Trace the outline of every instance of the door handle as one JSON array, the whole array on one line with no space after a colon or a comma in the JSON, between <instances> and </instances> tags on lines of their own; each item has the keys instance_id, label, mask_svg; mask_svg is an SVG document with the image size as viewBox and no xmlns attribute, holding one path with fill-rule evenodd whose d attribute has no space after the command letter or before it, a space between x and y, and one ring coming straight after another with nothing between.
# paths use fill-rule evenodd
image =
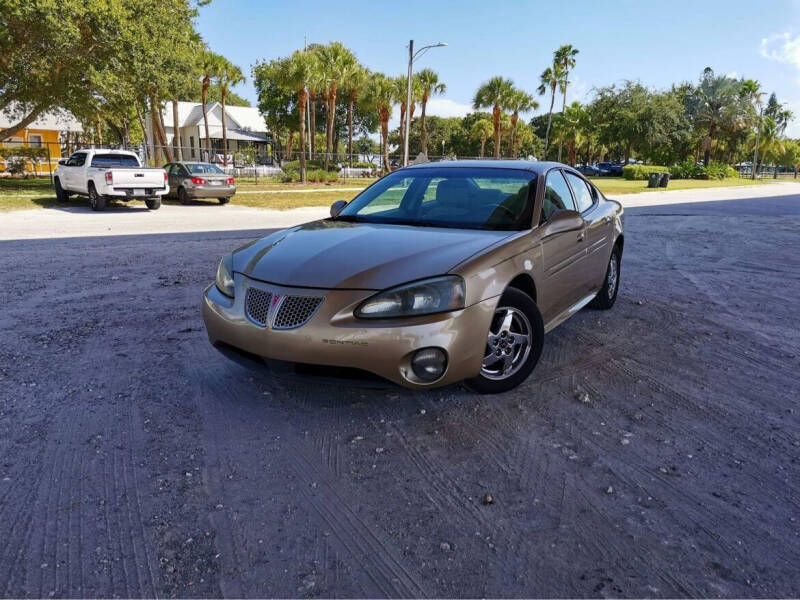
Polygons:
<instances>
[{"instance_id":1,"label":"door handle","mask_svg":"<svg viewBox=\"0 0 800 600\"><path fill-rule=\"evenodd\" d=\"M580 242L584 241L585 234L584 232L580 232L577 237L577 241Z\"/></svg>"},{"instance_id":2,"label":"door handle","mask_svg":"<svg viewBox=\"0 0 800 600\"><path fill-rule=\"evenodd\" d=\"M611 222L611 217L609 216L605 216L603 220L605 224L607 224Z\"/></svg>"}]
</instances>

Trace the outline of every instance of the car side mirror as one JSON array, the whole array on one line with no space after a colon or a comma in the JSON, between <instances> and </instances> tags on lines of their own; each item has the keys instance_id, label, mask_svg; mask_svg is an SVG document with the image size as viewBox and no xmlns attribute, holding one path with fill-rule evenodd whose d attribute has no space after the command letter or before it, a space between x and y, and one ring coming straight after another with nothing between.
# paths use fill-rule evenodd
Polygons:
<instances>
[{"instance_id":1,"label":"car side mirror","mask_svg":"<svg viewBox=\"0 0 800 600\"><path fill-rule=\"evenodd\" d=\"M66 165L68 161L68 159L64 158L58 160L58 165Z\"/></svg>"},{"instance_id":2,"label":"car side mirror","mask_svg":"<svg viewBox=\"0 0 800 600\"><path fill-rule=\"evenodd\" d=\"M545 225L545 236L551 235L564 232L581 229L584 224L583 218L579 212L572 210L560 209L555 211Z\"/></svg>"},{"instance_id":3,"label":"car side mirror","mask_svg":"<svg viewBox=\"0 0 800 600\"><path fill-rule=\"evenodd\" d=\"M348 203L347 201L343 200L337 200L331 205L330 210L330 216L336 218L334 217L338 216Z\"/></svg>"}]
</instances>

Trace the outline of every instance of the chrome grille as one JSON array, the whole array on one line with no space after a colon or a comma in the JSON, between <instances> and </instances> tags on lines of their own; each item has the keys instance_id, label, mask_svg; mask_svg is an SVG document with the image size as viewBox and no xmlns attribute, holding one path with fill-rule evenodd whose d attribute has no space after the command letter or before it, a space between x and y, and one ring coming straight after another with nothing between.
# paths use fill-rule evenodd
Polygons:
<instances>
[{"instance_id":1,"label":"chrome grille","mask_svg":"<svg viewBox=\"0 0 800 600\"><path fill-rule=\"evenodd\" d=\"M255 322L262 326L266 326L272 295L271 293L257 288L248 288L246 296L245 303L247 315Z\"/></svg>"},{"instance_id":2,"label":"chrome grille","mask_svg":"<svg viewBox=\"0 0 800 600\"><path fill-rule=\"evenodd\" d=\"M324 299L320 297L300 296L286 296L279 308L272 325L273 329L290 329L299 327L304 324L311 318Z\"/></svg>"}]
</instances>

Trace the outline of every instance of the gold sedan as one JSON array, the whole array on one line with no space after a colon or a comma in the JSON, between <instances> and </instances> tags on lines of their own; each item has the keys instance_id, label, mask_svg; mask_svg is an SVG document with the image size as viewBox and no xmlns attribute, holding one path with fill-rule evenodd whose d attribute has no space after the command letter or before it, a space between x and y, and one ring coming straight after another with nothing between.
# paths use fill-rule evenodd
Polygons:
<instances>
[{"instance_id":1,"label":"gold sedan","mask_svg":"<svg viewBox=\"0 0 800 600\"><path fill-rule=\"evenodd\" d=\"M204 291L203 314L210 341L227 355L330 367L344 375L354 367L409 388L425 389L463 381L481 393L503 392L517 386L531 373L541 354L546 333L587 305L606 310L613 306L618 292L623 244L623 210L619 203L607 199L574 169L559 163L510 161L456 161L424 164L397 170L368 187L348 204L341 200L332 206L330 218L279 231L241 247L221 259L215 282Z\"/></svg>"}]
</instances>

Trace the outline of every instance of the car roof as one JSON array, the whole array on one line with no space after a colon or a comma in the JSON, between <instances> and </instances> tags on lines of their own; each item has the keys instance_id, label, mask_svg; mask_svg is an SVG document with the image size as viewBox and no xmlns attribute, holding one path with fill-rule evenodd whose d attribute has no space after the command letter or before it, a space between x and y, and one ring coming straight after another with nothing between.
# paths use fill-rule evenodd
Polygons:
<instances>
[{"instance_id":1,"label":"car roof","mask_svg":"<svg viewBox=\"0 0 800 600\"><path fill-rule=\"evenodd\" d=\"M556 167L571 168L567 165L558 162L546 161L506 160L492 160L466 160L442 161L422 163L408 166L398 170L415 169L421 169L433 167L452 168L484 168L511 169L522 170L541 174L552 168Z\"/></svg>"}]
</instances>

